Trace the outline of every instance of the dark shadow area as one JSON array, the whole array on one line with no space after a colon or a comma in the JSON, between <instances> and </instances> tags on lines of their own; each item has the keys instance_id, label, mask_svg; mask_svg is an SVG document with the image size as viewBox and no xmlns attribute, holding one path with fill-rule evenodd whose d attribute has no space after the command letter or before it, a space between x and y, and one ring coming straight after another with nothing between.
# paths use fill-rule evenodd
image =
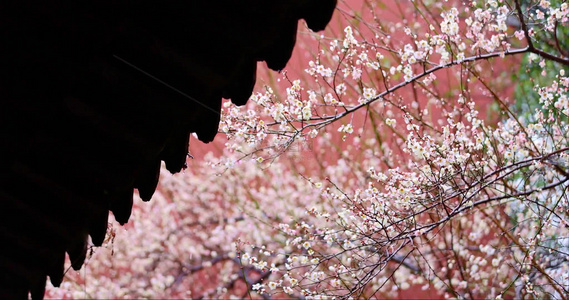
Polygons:
<instances>
[{"instance_id":1,"label":"dark shadow area","mask_svg":"<svg viewBox=\"0 0 569 300\"><path fill-rule=\"evenodd\" d=\"M254 87L257 61L266 61L271 69L280 70L287 64L294 46L299 19L304 19L312 30L322 30L329 22L336 0L244 1L56 1L23 0L1 2L0 9L2 54L0 58L1 144L0 231L0 297L8 299L22 298L43 298L47 275L56 287L63 279L65 253L69 255L74 269L80 269L86 256L89 235L96 246L105 239L109 210L122 225L128 221L132 209L133 189L138 189L143 200L150 201L157 184L161 160L173 174L185 168L190 133L195 132L201 141L210 142L217 134L221 98L231 98L236 105L245 105Z\"/></svg>"}]
</instances>

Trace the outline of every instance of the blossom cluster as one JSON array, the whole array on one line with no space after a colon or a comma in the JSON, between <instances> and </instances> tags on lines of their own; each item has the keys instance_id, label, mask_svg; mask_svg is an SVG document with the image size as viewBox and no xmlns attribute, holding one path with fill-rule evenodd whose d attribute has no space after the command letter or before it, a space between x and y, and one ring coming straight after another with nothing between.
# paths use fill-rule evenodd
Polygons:
<instances>
[{"instance_id":1,"label":"blossom cluster","mask_svg":"<svg viewBox=\"0 0 569 300\"><path fill-rule=\"evenodd\" d=\"M259 87L243 109L224 102L220 129L227 137L221 150L194 161L182 175L161 174L160 189L151 203L134 207L133 224L123 228L114 227L105 248L94 250L83 271L67 275L77 281L66 281L63 289L49 291L51 296L74 298L103 297L302 298L311 299L415 297L462 298L520 298L525 297L567 299L569 288L569 158L569 59L560 46L543 37L569 25L566 1L519 1L493 0L469 3L426 1L412 1L399 8L408 19L384 20L377 16L388 12L376 1L366 0L365 9L357 13L339 9L346 22L339 31L341 36L308 34L305 38L319 45L300 75L284 71L275 85ZM528 68L540 68L544 81L527 82L537 105L523 115L511 109L516 100L508 88L516 82L511 79Z\"/></svg>"}]
</instances>

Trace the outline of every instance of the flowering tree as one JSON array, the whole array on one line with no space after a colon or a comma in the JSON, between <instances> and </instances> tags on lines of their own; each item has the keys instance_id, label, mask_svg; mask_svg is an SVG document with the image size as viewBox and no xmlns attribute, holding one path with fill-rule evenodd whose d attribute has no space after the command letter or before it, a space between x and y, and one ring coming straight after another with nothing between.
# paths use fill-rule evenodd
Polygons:
<instances>
[{"instance_id":1,"label":"flowering tree","mask_svg":"<svg viewBox=\"0 0 569 300\"><path fill-rule=\"evenodd\" d=\"M123 229L112 225L106 247L94 250L84 270L71 274L61 289L48 289L48 297L119 297L376 298L413 296L467 298L545 298L566 299L569 294L569 155L569 39L569 9L567 1L499 1L461 2L364 0L343 2L337 12L337 27L320 36L306 32L303 37L306 49L314 49L303 73L283 72L276 81L268 78L243 109L226 102L220 127L227 139L202 159L193 161L183 175L162 174L161 187L151 204L135 207L132 223Z\"/></svg>"}]
</instances>

